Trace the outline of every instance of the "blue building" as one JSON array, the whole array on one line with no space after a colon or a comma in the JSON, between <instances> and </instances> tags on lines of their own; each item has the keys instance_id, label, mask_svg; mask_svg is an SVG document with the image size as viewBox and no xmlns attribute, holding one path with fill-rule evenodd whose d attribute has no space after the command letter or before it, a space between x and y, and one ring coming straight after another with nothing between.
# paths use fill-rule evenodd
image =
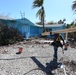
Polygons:
<instances>
[{"instance_id":1,"label":"blue building","mask_svg":"<svg viewBox=\"0 0 76 75\"><path fill-rule=\"evenodd\" d=\"M35 36L39 36L40 38L42 31L43 33L43 25L38 25L33 23L29 20L26 18L22 19L16 19L8 20L10 19L3 20L5 19L0 19L1 22L8 25L10 28L12 26L16 28L22 33L25 38L34 37ZM51 25L45 25L45 29L49 31L50 30L52 29L52 31L60 30L65 28L65 24L55 24Z\"/></svg>"}]
</instances>

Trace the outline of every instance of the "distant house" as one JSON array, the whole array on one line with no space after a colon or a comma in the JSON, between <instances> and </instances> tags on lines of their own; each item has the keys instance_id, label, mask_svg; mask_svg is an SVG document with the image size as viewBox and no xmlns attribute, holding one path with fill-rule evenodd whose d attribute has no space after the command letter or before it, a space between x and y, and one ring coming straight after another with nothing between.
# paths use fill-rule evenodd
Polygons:
<instances>
[{"instance_id":1,"label":"distant house","mask_svg":"<svg viewBox=\"0 0 76 75\"><path fill-rule=\"evenodd\" d=\"M26 18L22 19L10 19L12 20L8 19L0 19L0 20L3 24L7 24L10 28L12 26L16 28L22 33L25 38L34 37L35 36L39 36L40 38L42 31L43 33L43 26L42 25L38 25L31 22L31 21ZM55 24L53 25L45 25L45 29L48 31L52 30L53 31L60 30L65 28L65 24Z\"/></svg>"}]
</instances>

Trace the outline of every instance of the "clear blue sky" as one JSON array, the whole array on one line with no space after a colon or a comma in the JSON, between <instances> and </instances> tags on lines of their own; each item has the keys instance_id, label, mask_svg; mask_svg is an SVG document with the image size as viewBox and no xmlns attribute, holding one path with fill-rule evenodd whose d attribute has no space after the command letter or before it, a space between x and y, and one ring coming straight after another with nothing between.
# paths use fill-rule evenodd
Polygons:
<instances>
[{"instance_id":1,"label":"clear blue sky","mask_svg":"<svg viewBox=\"0 0 76 75\"><path fill-rule=\"evenodd\" d=\"M36 17L36 13L38 10L38 8L34 9L32 9L32 4L34 0L0 0L0 14L3 15L8 15L9 17L16 18L16 19L21 18L20 10L23 14L25 11L25 17L32 21L33 23L34 21L34 23L39 21L38 17L37 19ZM75 21L76 15L75 16L74 11L72 11L71 7L74 0L44 0L44 4L46 15L46 19L45 17L46 22L52 21L56 22L60 20L60 19L64 19L65 18L66 19L66 23L71 23L74 19Z\"/></svg>"}]
</instances>

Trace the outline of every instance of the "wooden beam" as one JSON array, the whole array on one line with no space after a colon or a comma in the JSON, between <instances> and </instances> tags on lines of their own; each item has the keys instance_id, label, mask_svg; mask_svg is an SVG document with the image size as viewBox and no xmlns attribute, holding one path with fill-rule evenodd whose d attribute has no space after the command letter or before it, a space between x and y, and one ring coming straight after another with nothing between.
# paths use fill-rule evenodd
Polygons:
<instances>
[{"instance_id":1,"label":"wooden beam","mask_svg":"<svg viewBox=\"0 0 76 75\"><path fill-rule=\"evenodd\" d=\"M76 32L76 27L74 28L69 28L60 30L52 31L53 35L55 33L67 33ZM42 33L42 36L49 35L50 35L50 32L46 32Z\"/></svg>"}]
</instances>

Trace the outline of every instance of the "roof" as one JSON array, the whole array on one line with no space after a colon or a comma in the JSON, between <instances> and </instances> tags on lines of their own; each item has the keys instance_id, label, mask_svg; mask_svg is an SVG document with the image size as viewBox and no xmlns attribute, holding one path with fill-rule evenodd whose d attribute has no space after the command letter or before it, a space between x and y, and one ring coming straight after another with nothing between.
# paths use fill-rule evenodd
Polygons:
<instances>
[{"instance_id":1,"label":"roof","mask_svg":"<svg viewBox=\"0 0 76 75\"><path fill-rule=\"evenodd\" d=\"M66 24L54 24L50 25L45 25L45 27L59 27L64 25ZM39 27L43 27L43 25L40 25L34 24Z\"/></svg>"},{"instance_id":2,"label":"roof","mask_svg":"<svg viewBox=\"0 0 76 75\"><path fill-rule=\"evenodd\" d=\"M39 27L43 27L43 25L39 25L32 22L28 19L26 18L22 19L17 19L18 21L24 24L27 24L33 26ZM45 27L58 27L66 25L64 24L54 24L50 25L45 25Z\"/></svg>"},{"instance_id":3,"label":"roof","mask_svg":"<svg viewBox=\"0 0 76 75\"><path fill-rule=\"evenodd\" d=\"M1 16L0 14L0 19L7 20L11 20L9 21L14 20L15 20L19 22L21 24L34 26L39 27L43 27L43 25L39 25L32 22L28 19L27 18L21 19L14 19L7 16ZM54 24L50 25L45 25L45 27L58 27L66 25L64 24Z\"/></svg>"},{"instance_id":4,"label":"roof","mask_svg":"<svg viewBox=\"0 0 76 75\"><path fill-rule=\"evenodd\" d=\"M34 26L34 23L32 22L26 18L22 19L16 19L17 21L21 23L26 25L26 24Z\"/></svg>"},{"instance_id":5,"label":"roof","mask_svg":"<svg viewBox=\"0 0 76 75\"><path fill-rule=\"evenodd\" d=\"M54 31L54 33L67 33L76 32L76 27L72 28L68 28L60 30Z\"/></svg>"}]
</instances>

